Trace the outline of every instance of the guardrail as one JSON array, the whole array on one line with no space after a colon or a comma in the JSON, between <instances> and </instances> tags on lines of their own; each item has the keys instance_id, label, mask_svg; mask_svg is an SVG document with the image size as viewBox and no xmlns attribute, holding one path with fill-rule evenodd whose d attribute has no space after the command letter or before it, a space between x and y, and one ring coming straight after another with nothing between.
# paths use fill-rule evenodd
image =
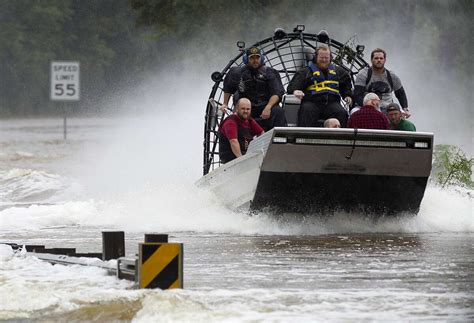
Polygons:
<instances>
[{"instance_id":1,"label":"guardrail","mask_svg":"<svg viewBox=\"0 0 474 323\"><path fill-rule=\"evenodd\" d=\"M43 245L28 245L13 243L2 243L11 246L13 250L26 250L28 256L33 256L53 264L93 266L105 269L109 274L114 275L118 278L134 281L139 288L158 288L162 289L183 288L183 243L168 243L168 234L145 234L144 243L139 243L139 254L131 257L125 257L125 236L123 231L107 231L102 233L102 253L76 253L76 248L47 248ZM104 262L113 259L117 259L116 265ZM96 262L88 258L98 258Z\"/></svg>"}]
</instances>

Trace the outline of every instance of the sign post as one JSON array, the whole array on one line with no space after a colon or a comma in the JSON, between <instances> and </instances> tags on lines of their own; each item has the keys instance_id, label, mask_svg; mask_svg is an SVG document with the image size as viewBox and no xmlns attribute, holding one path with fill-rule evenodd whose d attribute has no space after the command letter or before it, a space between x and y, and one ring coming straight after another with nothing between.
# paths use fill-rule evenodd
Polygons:
<instances>
[{"instance_id":1,"label":"sign post","mask_svg":"<svg viewBox=\"0 0 474 323\"><path fill-rule=\"evenodd\" d=\"M51 64L51 84L50 99L53 101L63 102L62 107L63 107L64 119L63 126L64 140L67 140L67 111L64 102L79 101L80 97L80 66L79 62L67 61L53 61Z\"/></svg>"}]
</instances>

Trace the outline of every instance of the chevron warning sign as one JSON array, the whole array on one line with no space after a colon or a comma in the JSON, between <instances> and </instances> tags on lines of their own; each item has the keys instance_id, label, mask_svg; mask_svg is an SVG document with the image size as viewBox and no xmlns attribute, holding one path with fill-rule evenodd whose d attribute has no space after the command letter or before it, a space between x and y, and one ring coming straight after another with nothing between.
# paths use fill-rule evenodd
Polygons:
<instances>
[{"instance_id":1,"label":"chevron warning sign","mask_svg":"<svg viewBox=\"0 0 474 323\"><path fill-rule=\"evenodd\" d=\"M183 244L179 243L139 243L139 288L158 288L162 289L179 288L183 288Z\"/></svg>"}]
</instances>

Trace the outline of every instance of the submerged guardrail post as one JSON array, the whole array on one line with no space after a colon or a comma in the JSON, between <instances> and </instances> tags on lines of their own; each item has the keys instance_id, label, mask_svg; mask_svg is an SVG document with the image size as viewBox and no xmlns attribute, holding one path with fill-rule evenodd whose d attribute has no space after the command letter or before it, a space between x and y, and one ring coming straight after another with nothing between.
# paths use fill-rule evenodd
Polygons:
<instances>
[{"instance_id":1,"label":"submerged guardrail post","mask_svg":"<svg viewBox=\"0 0 474 323\"><path fill-rule=\"evenodd\" d=\"M118 259L119 258L125 256L125 246L124 231L103 231L102 234L103 249L102 256L102 260Z\"/></svg>"},{"instance_id":2,"label":"submerged guardrail post","mask_svg":"<svg viewBox=\"0 0 474 323\"><path fill-rule=\"evenodd\" d=\"M121 279L125 279L133 281L138 284L138 259L135 257L121 257L117 259L116 276L117 278Z\"/></svg>"},{"instance_id":3,"label":"submerged guardrail post","mask_svg":"<svg viewBox=\"0 0 474 323\"><path fill-rule=\"evenodd\" d=\"M62 255L71 256L75 254L77 249L73 248L35 248L33 249L34 251L33 252L40 254L40 253L58 255Z\"/></svg>"},{"instance_id":4,"label":"submerged guardrail post","mask_svg":"<svg viewBox=\"0 0 474 323\"><path fill-rule=\"evenodd\" d=\"M138 280L139 288L158 288L162 289L183 288L183 243L168 243L168 235L148 234L145 237L145 243L139 243L138 274Z\"/></svg>"},{"instance_id":5,"label":"submerged guardrail post","mask_svg":"<svg viewBox=\"0 0 474 323\"><path fill-rule=\"evenodd\" d=\"M40 252L38 251L43 250L45 249L45 245L25 245L25 248L27 252Z\"/></svg>"}]
</instances>

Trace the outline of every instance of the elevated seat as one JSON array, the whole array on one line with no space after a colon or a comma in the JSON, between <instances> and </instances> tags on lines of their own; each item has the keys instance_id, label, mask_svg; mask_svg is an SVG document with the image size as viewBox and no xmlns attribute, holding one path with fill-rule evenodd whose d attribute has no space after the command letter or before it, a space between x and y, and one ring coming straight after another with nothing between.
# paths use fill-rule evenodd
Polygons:
<instances>
[{"instance_id":1,"label":"elevated seat","mask_svg":"<svg viewBox=\"0 0 474 323\"><path fill-rule=\"evenodd\" d=\"M282 105L285 115L287 121L288 127L297 127L298 123L298 117L299 109L301 104L301 100L299 99L294 95L290 94L285 94L282 100ZM317 127L323 127L325 119L320 119L317 123Z\"/></svg>"},{"instance_id":2,"label":"elevated seat","mask_svg":"<svg viewBox=\"0 0 474 323\"><path fill-rule=\"evenodd\" d=\"M295 95L285 94L282 101L282 106L284 111L288 126L291 127L296 127L298 123L298 114L301 102L300 98L299 100Z\"/></svg>"}]
</instances>

